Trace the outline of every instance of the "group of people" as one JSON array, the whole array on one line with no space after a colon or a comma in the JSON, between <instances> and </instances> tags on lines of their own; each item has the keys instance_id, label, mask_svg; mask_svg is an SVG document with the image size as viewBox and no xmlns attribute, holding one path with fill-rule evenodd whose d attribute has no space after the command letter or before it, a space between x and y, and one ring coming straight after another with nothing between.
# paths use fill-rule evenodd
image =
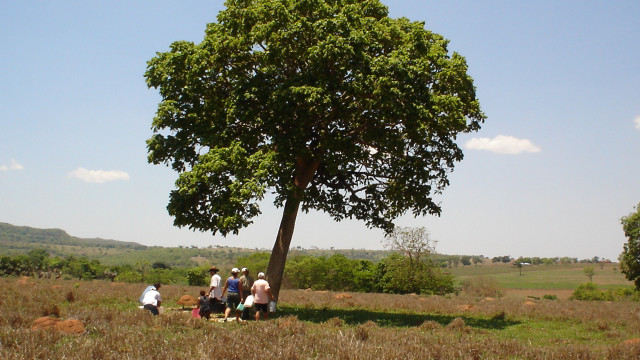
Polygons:
<instances>
[{"instance_id":1,"label":"group of people","mask_svg":"<svg viewBox=\"0 0 640 360\"><path fill-rule=\"evenodd\" d=\"M269 283L266 281L264 272L258 273L258 280L254 281L247 268L232 268L230 277L223 282L217 267L213 266L208 270L211 276L209 291L201 290L200 294L198 315L203 318L209 319L212 313L224 313L224 321L226 321L233 311L237 322L249 319L251 306L255 308L255 320L268 319L269 311L268 306L269 300L274 300ZM140 304L154 315L158 315L162 300L159 290L161 285L157 283L146 287L139 299ZM226 301L222 300L226 294ZM238 275L242 272L242 276Z\"/></svg>"},{"instance_id":2,"label":"group of people","mask_svg":"<svg viewBox=\"0 0 640 360\"><path fill-rule=\"evenodd\" d=\"M224 308L224 321L226 321L233 311L237 322L241 322L241 318L246 320L249 316L249 306L245 306L245 302L252 296L255 309L255 317L256 321L262 317L268 320L268 301L275 299L270 290L269 284L266 280L263 272L258 273L258 280L254 281L253 277L250 277L248 268L242 268L242 270L234 267L231 271L231 275L223 284L221 276L218 274L219 270L216 266L212 266L209 270L211 276L209 292L208 295L204 290L200 292L200 308L199 313L201 317L208 319L213 312L221 312ZM226 302L223 302L223 297L226 293ZM242 272L242 276L238 275Z\"/></svg>"}]
</instances>

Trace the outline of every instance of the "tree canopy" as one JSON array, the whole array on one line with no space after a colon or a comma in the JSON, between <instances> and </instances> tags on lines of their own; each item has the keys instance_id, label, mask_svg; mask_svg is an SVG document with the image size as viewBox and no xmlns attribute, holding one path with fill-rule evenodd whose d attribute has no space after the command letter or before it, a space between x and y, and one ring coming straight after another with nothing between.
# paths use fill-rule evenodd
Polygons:
<instances>
[{"instance_id":1,"label":"tree canopy","mask_svg":"<svg viewBox=\"0 0 640 360\"><path fill-rule=\"evenodd\" d=\"M170 165L179 175L167 207L177 226L227 235L249 225L260 212L259 204L268 193L273 194L275 206L285 208L276 241L280 258L286 257L298 209L324 211L337 221L347 218L362 220L367 226L392 231L394 219L408 211L416 215L439 214L442 208L431 198L448 186L448 174L464 156L455 141L458 134L477 130L484 119L464 57L448 51L448 40L427 30L424 23L388 17L388 9L377 0L228 0L214 23L208 24L203 41L198 44L185 41L173 42L170 51L159 53L149 61L145 76L149 87L157 88L162 98L152 125L154 135L147 141L150 163Z\"/></svg>"},{"instance_id":2,"label":"tree canopy","mask_svg":"<svg viewBox=\"0 0 640 360\"><path fill-rule=\"evenodd\" d=\"M621 270L628 279L635 282L636 289L640 290L640 202L636 207L636 212L622 218L621 221L625 235L629 239L624 245L623 253L620 256L620 264Z\"/></svg>"}]
</instances>

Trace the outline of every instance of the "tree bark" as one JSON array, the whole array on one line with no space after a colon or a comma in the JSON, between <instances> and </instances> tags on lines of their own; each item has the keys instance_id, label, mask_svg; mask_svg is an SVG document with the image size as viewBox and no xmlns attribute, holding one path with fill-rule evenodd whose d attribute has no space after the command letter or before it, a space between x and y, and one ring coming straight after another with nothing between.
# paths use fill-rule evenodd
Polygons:
<instances>
[{"instance_id":1,"label":"tree bark","mask_svg":"<svg viewBox=\"0 0 640 360\"><path fill-rule=\"evenodd\" d=\"M304 191L313 178L317 170L320 163L313 160L305 160L301 158L296 158L296 168L293 180L295 190L286 200L280 225L272 252L267 270L267 278L273 295L277 301L282 282L286 260L293 235L296 220L300 205L303 198Z\"/></svg>"}]
</instances>

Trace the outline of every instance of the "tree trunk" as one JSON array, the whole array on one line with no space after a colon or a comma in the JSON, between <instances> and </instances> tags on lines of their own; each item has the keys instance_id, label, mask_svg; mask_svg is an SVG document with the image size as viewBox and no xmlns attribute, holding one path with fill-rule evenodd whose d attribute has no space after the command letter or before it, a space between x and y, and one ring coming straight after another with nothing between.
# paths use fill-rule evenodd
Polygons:
<instances>
[{"instance_id":1,"label":"tree trunk","mask_svg":"<svg viewBox=\"0 0 640 360\"><path fill-rule=\"evenodd\" d=\"M286 200L280 225L267 269L267 277L271 288L271 292L277 300L282 282L286 260L294 231L296 219L303 196L304 190L313 178L320 163L313 160L304 160L298 157L296 160L296 168L293 181L295 186L295 190Z\"/></svg>"},{"instance_id":2,"label":"tree trunk","mask_svg":"<svg viewBox=\"0 0 640 360\"><path fill-rule=\"evenodd\" d=\"M273 295L277 300L282 282L286 260L293 234L300 203L298 199L289 198L285 204L281 222L273 249L271 255L267 270L268 279L271 289Z\"/></svg>"}]
</instances>

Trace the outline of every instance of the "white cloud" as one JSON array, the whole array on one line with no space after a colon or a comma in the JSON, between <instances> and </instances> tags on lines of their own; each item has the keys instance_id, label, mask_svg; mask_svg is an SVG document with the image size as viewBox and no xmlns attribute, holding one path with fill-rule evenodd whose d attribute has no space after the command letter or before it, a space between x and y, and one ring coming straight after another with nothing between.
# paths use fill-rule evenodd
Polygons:
<instances>
[{"instance_id":1,"label":"white cloud","mask_svg":"<svg viewBox=\"0 0 640 360\"><path fill-rule=\"evenodd\" d=\"M10 161L10 165L0 165L0 171L20 170L22 170L25 168L14 159L11 159Z\"/></svg>"},{"instance_id":2,"label":"white cloud","mask_svg":"<svg viewBox=\"0 0 640 360\"><path fill-rule=\"evenodd\" d=\"M85 169L79 166L77 169L69 173L68 172L69 177L76 178L89 183L103 183L112 181L123 180L129 180L129 176L126 172L120 171L89 170Z\"/></svg>"},{"instance_id":3,"label":"white cloud","mask_svg":"<svg viewBox=\"0 0 640 360\"><path fill-rule=\"evenodd\" d=\"M640 115L639 115L637 116L636 116L634 120L635 126L635 128L640 130Z\"/></svg>"},{"instance_id":4,"label":"white cloud","mask_svg":"<svg viewBox=\"0 0 640 360\"><path fill-rule=\"evenodd\" d=\"M541 151L541 148L537 146L527 139L519 139L511 136L499 135L492 139L488 138L473 138L466 142L465 147L472 150L484 150L497 153L514 155L524 152L536 153Z\"/></svg>"}]
</instances>

